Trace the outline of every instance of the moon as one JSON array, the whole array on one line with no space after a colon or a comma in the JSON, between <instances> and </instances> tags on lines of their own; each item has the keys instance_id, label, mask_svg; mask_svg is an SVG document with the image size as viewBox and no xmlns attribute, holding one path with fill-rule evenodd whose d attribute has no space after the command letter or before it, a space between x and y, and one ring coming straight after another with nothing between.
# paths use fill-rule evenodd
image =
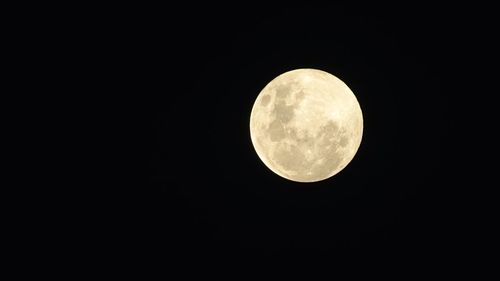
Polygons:
<instances>
[{"instance_id":1,"label":"moon","mask_svg":"<svg viewBox=\"0 0 500 281\"><path fill-rule=\"evenodd\" d=\"M296 69L279 75L265 86L257 97L251 111L250 120L250 130L251 140L257 154L264 164L272 171L278 175L289 180L299 182L315 182L324 180L335 175L345 168L354 157L361 143L363 131L363 118L361 108L354 94L346 84L338 78L327 72L315 69Z\"/></svg>"}]
</instances>

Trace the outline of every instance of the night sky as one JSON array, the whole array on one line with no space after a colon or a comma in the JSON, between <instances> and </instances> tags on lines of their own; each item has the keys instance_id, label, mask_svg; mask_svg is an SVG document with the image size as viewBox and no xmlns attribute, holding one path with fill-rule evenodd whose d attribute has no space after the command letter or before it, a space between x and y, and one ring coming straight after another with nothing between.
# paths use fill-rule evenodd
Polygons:
<instances>
[{"instance_id":1,"label":"night sky","mask_svg":"<svg viewBox=\"0 0 500 281\"><path fill-rule=\"evenodd\" d=\"M134 110L145 119L144 128L145 144L141 136L141 151L146 157L144 179L132 187L130 200L125 202L130 219L131 245L159 254L190 256L239 256L249 252L261 255L296 253L333 253L340 250L431 254L450 251L455 243L451 229L458 219L451 210L450 196L459 181L453 178L455 163L450 132L455 120L450 118L454 97L450 88L457 50L452 48L459 39L460 17L443 8L402 5L398 6L316 5L303 4L268 8L233 4L228 6L179 7L164 12L147 10L132 18L130 47L138 88L145 93L136 95L147 102ZM289 181L274 174L259 160L250 140L249 119L254 100L265 85L279 74L297 68L316 68L333 74L345 82L355 94L363 110L364 128L362 143L353 161L340 173L324 181L306 184Z\"/></svg>"}]
</instances>

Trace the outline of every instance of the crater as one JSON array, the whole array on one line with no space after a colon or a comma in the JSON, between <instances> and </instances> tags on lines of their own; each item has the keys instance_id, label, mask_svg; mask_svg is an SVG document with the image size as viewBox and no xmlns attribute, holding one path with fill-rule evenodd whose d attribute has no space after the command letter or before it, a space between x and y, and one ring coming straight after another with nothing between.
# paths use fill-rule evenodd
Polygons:
<instances>
[{"instance_id":1,"label":"crater","mask_svg":"<svg viewBox=\"0 0 500 281\"><path fill-rule=\"evenodd\" d=\"M328 121L326 125L322 126L321 131L323 135L324 133L325 138L335 137L339 130L339 127L336 122L332 121Z\"/></svg>"},{"instance_id":2,"label":"crater","mask_svg":"<svg viewBox=\"0 0 500 281\"><path fill-rule=\"evenodd\" d=\"M261 102L261 106L265 107L266 106L269 104L271 97L268 95L264 95L262 98L260 104Z\"/></svg>"}]
</instances>

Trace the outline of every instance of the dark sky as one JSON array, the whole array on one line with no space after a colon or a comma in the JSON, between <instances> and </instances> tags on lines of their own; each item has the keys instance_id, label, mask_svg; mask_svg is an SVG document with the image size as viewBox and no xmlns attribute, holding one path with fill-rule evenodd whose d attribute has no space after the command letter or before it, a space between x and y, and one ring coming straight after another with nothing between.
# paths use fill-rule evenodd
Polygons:
<instances>
[{"instance_id":1,"label":"dark sky","mask_svg":"<svg viewBox=\"0 0 500 281\"><path fill-rule=\"evenodd\" d=\"M452 194L458 183L452 177L456 165L450 133L455 121L451 116L455 97L450 86L456 72L458 50L454 48L464 32L461 16L449 8L408 5L393 6L323 5L301 4L278 7L259 7L233 4L229 6L203 6L140 10L130 16L130 62L136 74L134 85L144 93L136 95L147 102L131 109L146 119L144 134L147 139L141 151L146 157L144 179L132 188L132 198L127 201L131 233L138 233L131 242L132 247L151 249L152 253L167 253L186 256L241 255L249 252L270 255L286 253L328 253L341 250L410 253L449 252L456 245L451 230L459 218L453 213ZM250 141L249 120L252 105L260 90L277 75L296 68L316 68L332 73L344 81L356 95L364 114L364 133L362 143L354 160L338 175L321 182L305 184L288 181L272 173L258 158Z\"/></svg>"}]
</instances>

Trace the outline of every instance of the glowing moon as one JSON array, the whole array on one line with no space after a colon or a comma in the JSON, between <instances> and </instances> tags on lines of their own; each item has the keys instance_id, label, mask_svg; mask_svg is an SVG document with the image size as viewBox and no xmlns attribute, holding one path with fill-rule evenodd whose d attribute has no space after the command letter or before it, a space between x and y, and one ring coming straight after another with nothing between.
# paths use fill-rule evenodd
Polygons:
<instances>
[{"instance_id":1,"label":"glowing moon","mask_svg":"<svg viewBox=\"0 0 500 281\"><path fill-rule=\"evenodd\" d=\"M363 131L363 120L361 108L355 96L345 83L336 77L324 71L313 69L298 69L281 74L264 87L258 96L253 106L250 118L250 130L252 143L258 155L267 167L275 173L289 180L300 182L314 182L326 179L338 173L348 165L356 153L360 145Z\"/></svg>"}]
</instances>

